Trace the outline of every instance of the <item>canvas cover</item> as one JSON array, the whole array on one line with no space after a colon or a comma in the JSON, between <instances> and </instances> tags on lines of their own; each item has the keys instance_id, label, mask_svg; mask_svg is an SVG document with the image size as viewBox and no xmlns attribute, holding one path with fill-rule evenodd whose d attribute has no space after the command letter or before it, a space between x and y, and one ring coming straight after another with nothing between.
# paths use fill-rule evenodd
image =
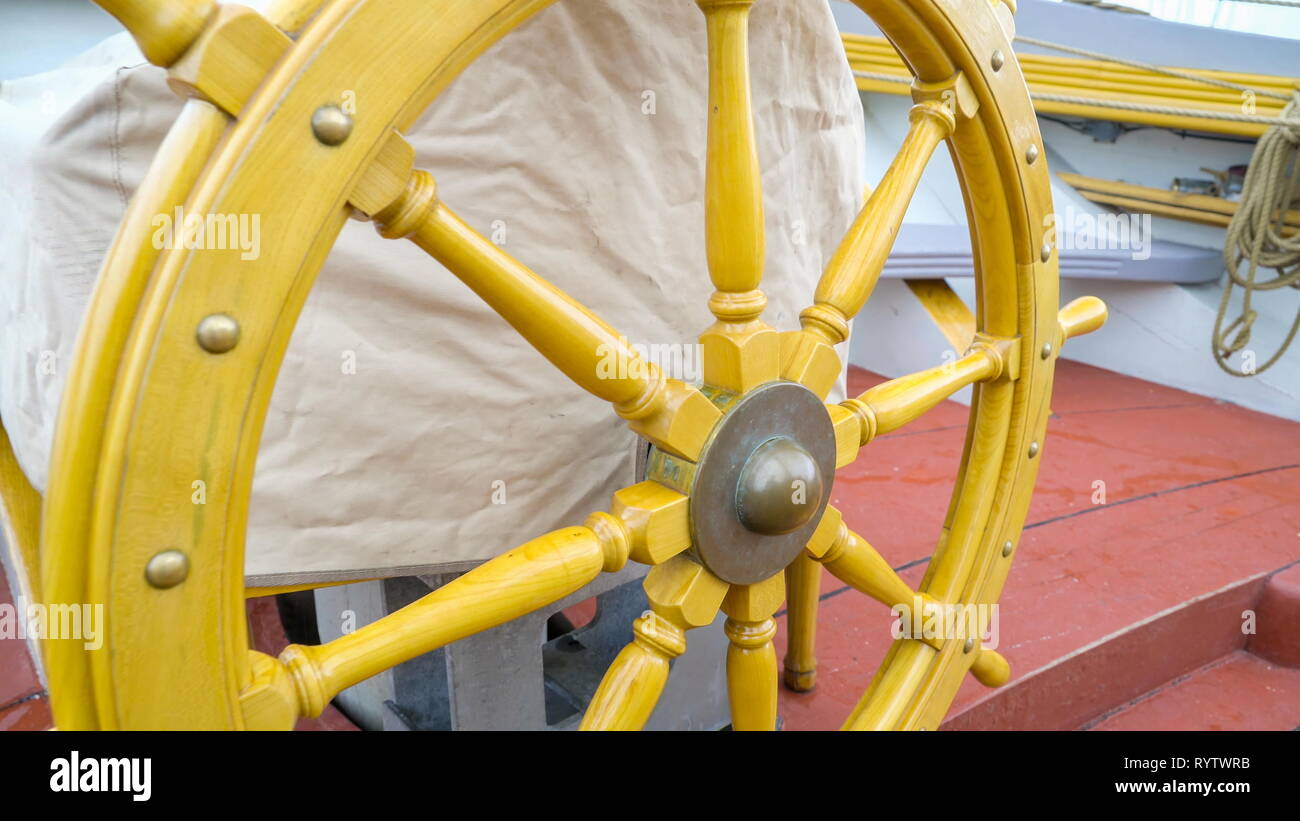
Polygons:
<instances>
[{"instance_id":1,"label":"canvas cover","mask_svg":"<svg viewBox=\"0 0 1300 821\"><path fill-rule=\"evenodd\" d=\"M611 492L633 482L637 439L606 404L572 385L453 276L409 242L383 240L368 223L348 222L320 275L293 336L271 404L253 485L246 567L250 583L266 585L464 568L607 506ZM706 75L704 17L690 0L561 0L494 45L436 100L410 133L419 165L435 173L442 198L478 230L591 309L682 377L699 378L698 333L711 322L703 230ZM131 196L181 104L165 85L163 71L147 64L124 33L54 71L0 85L0 414L24 471L39 490L46 486L56 415L77 332L101 262ZM826 0L787 0L754 5L750 37L754 106L766 208L768 322L782 330L795 328L821 270L861 204L863 112Z\"/></svg>"}]
</instances>

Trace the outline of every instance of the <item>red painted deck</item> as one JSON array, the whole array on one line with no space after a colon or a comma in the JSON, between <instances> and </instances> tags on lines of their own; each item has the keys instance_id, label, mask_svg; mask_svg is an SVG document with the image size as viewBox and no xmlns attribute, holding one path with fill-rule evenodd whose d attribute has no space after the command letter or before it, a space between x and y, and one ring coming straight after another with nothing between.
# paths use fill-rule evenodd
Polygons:
<instances>
[{"instance_id":1,"label":"red painted deck","mask_svg":"<svg viewBox=\"0 0 1300 821\"><path fill-rule=\"evenodd\" d=\"M1060 362L1036 494L1000 606L1001 651L1012 664L1013 681L996 692L967 680L945 725L953 729L1065 729L1081 727L1107 711L1244 647L1241 612L1256 605L1268 575L1300 560L1300 424L1068 361ZM949 402L914 425L870 445L859 462L839 473L833 498L850 525L874 545L910 584L919 582L940 528L963 441L966 408ZM888 611L825 574L818 640L818 688L808 695L781 691L781 709L787 730L837 728L853 707L889 645ZM1195 726L1231 723L1207 703ZM854 369L851 391L865 390L879 378ZM1287 721L1300 726L1300 700L1291 698ZM1093 503L1097 481L1104 482L1105 504ZM1243 677L1262 672L1258 665L1234 667ZM1298 671L1267 675L1300 677Z\"/></svg>"},{"instance_id":2,"label":"red painted deck","mask_svg":"<svg viewBox=\"0 0 1300 821\"><path fill-rule=\"evenodd\" d=\"M1300 566L1269 579L1300 560L1300 424L1063 360L1059 366L1049 431L1027 528L1002 600L999 649L1012 663L1013 682L994 692L968 680L945 726L951 729L1010 728L1182 729L1285 728L1300 726L1300 668L1283 665L1300 662ZM865 537L913 584L919 581L938 534L961 451L967 410L948 402L903 431L883 437L837 477L834 500L852 527ZM888 646L888 610L825 575L818 641L818 688L810 694L780 693L785 729L837 728L856 702ZM50 722L46 700L20 641L0 641L0 729L45 729ZM1250 646L1275 661L1247 652L1241 614L1258 607L1261 635ZM857 393L878 379L854 368L849 385ZM282 638L262 628L255 639L272 651ZM327 730L347 723L329 716L313 725ZM1093 503L1098 480L1105 485L1105 503ZM0 600L10 600L0 578ZM783 623L777 651L784 650Z\"/></svg>"}]
</instances>

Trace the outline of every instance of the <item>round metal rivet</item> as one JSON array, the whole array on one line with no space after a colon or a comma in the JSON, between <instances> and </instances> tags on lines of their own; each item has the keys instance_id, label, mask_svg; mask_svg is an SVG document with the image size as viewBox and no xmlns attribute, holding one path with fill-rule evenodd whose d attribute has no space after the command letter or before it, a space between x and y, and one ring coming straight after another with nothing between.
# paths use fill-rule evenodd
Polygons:
<instances>
[{"instance_id":1,"label":"round metal rivet","mask_svg":"<svg viewBox=\"0 0 1300 821\"><path fill-rule=\"evenodd\" d=\"M216 354L224 353L233 349L238 343L240 331L238 323L233 317L223 313L209 315L201 320L196 331L196 338L200 346L206 351Z\"/></svg>"},{"instance_id":2,"label":"round metal rivet","mask_svg":"<svg viewBox=\"0 0 1300 821\"><path fill-rule=\"evenodd\" d=\"M736 494L737 514L742 524L750 531L761 534L778 535L792 532L808 522L817 511L823 492L823 481L817 461L804 447L788 436L776 436L760 444L749 456L740 474Z\"/></svg>"},{"instance_id":3,"label":"round metal rivet","mask_svg":"<svg viewBox=\"0 0 1300 821\"><path fill-rule=\"evenodd\" d=\"M992 53L990 61L990 64L994 72L998 71L1002 68L1005 59L1003 53L999 50L995 49Z\"/></svg>"},{"instance_id":4,"label":"round metal rivet","mask_svg":"<svg viewBox=\"0 0 1300 821\"><path fill-rule=\"evenodd\" d=\"M1032 143L1026 148L1025 158L1028 164L1033 164L1039 156L1039 149L1037 145Z\"/></svg>"},{"instance_id":5,"label":"round metal rivet","mask_svg":"<svg viewBox=\"0 0 1300 821\"><path fill-rule=\"evenodd\" d=\"M313 133L318 140L325 145L334 146L341 144L349 137L353 127L353 119L338 106L333 104L327 104L316 109L312 116L311 125Z\"/></svg>"},{"instance_id":6,"label":"round metal rivet","mask_svg":"<svg viewBox=\"0 0 1300 821\"><path fill-rule=\"evenodd\" d=\"M1035 441L1030 444L1028 450L1028 454L1029 458L1034 458L1038 454L1039 450L1039 443Z\"/></svg>"},{"instance_id":7,"label":"round metal rivet","mask_svg":"<svg viewBox=\"0 0 1300 821\"><path fill-rule=\"evenodd\" d=\"M1052 253L1052 245L1050 241L1045 240L1040 250L1040 257L1043 262L1046 262L1050 260Z\"/></svg>"},{"instance_id":8,"label":"round metal rivet","mask_svg":"<svg viewBox=\"0 0 1300 821\"><path fill-rule=\"evenodd\" d=\"M1041 349L1040 354L1041 359L1048 359L1051 355L1053 350L1053 346L1050 342L1044 344Z\"/></svg>"},{"instance_id":9,"label":"round metal rivet","mask_svg":"<svg viewBox=\"0 0 1300 821\"><path fill-rule=\"evenodd\" d=\"M963 653L970 653L974 649L975 645L975 639L972 637L968 637L965 641L963 648Z\"/></svg>"},{"instance_id":10,"label":"round metal rivet","mask_svg":"<svg viewBox=\"0 0 1300 821\"><path fill-rule=\"evenodd\" d=\"M1014 547L1012 540L1006 540L1002 547L1002 557L1009 557L1013 551Z\"/></svg>"},{"instance_id":11,"label":"round metal rivet","mask_svg":"<svg viewBox=\"0 0 1300 821\"><path fill-rule=\"evenodd\" d=\"M145 573L146 579L151 586L161 589L171 588L181 583L187 578L189 570L189 561L187 556L184 552L174 549L170 549L158 553L149 560Z\"/></svg>"}]
</instances>

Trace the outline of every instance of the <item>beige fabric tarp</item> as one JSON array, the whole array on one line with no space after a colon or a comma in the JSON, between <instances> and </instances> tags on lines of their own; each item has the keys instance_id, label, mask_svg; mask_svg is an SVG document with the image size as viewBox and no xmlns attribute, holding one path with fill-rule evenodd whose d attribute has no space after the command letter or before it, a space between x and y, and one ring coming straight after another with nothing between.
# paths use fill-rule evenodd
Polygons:
<instances>
[{"instance_id":1,"label":"beige fabric tarp","mask_svg":"<svg viewBox=\"0 0 1300 821\"><path fill-rule=\"evenodd\" d=\"M295 331L272 401L254 481L246 567L251 582L270 584L463 568L605 507L613 490L634 481L635 438L607 405L572 385L449 273L409 243L382 240L367 223L349 222L325 265ZM477 229L590 308L680 376L699 377L697 334L710 323L702 206L706 76L703 17L690 0L566 1L544 11L482 56L433 104L410 134L420 164L438 177L441 196ZM3 84L0 92L0 413L27 476L44 490L57 410L76 335L98 268L124 210L179 107L159 70L144 63L127 35L118 35L54 72ZM756 3L750 23L754 105L766 206L768 323L790 330L861 199L862 111L834 23L825 0Z\"/></svg>"}]
</instances>

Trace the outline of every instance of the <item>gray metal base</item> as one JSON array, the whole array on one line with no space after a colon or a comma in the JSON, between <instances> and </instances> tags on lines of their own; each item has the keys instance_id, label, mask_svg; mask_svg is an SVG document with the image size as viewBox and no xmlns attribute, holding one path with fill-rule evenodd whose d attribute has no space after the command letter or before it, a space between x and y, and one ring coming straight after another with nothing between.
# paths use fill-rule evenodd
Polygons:
<instances>
[{"instance_id":1,"label":"gray metal base","mask_svg":"<svg viewBox=\"0 0 1300 821\"><path fill-rule=\"evenodd\" d=\"M576 729L608 665L632 637L632 622L649 607L640 582L649 568L631 564L618 573L602 575L585 588L537 612L418 657L341 693L335 702L362 728L396 730L513 730ZM688 651L673 662L666 688L646 728L658 730L717 730L730 723L725 680L726 639L721 614L712 625L688 633ZM457 573L369 582L315 590L317 622L322 642L338 637L346 626L353 630L411 602L455 578ZM553 614L596 596L598 612L590 623L547 642L547 621Z\"/></svg>"}]
</instances>

